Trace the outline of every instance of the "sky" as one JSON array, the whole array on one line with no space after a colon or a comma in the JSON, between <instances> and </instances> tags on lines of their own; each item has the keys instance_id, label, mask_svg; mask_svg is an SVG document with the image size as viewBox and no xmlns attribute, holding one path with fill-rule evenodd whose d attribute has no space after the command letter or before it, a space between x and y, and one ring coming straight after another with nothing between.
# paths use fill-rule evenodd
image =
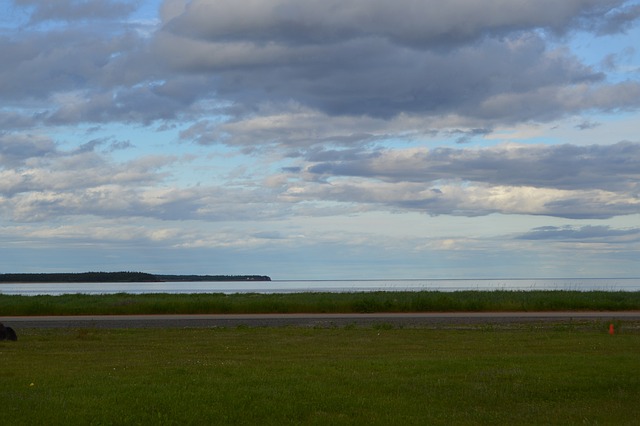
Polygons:
<instances>
[{"instance_id":1,"label":"sky","mask_svg":"<svg viewBox=\"0 0 640 426\"><path fill-rule=\"evenodd\" d=\"M0 273L35 272L132 271L175 274L264 274L276 279L640 277L640 1L610 0L176 0L2 0L0 10Z\"/></svg>"}]
</instances>

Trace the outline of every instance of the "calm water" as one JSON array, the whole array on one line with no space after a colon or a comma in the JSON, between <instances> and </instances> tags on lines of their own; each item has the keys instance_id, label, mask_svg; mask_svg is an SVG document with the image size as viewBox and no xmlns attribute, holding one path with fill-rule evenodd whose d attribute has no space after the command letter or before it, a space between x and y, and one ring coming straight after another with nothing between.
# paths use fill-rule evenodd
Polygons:
<instances>
[{"instance_id":1,"label":"calm water","mask_svg":"<svg viewBox=\"0 0 640 426\"><path fill-rule=\"evenodd\" d=\"M338 292L407 291L448 291L471 290L565 290L586 291L593 290L616 291L640 291L640 278L614 279L466 279L450 280L444 279L418 280L283 280L244 282L190 282L132 283L38 283L0 284L0 294L25 295L98 294L129 293L133 294L160 293L184 294L189 293L264 293Z\"/></svg>"}]
</instances>

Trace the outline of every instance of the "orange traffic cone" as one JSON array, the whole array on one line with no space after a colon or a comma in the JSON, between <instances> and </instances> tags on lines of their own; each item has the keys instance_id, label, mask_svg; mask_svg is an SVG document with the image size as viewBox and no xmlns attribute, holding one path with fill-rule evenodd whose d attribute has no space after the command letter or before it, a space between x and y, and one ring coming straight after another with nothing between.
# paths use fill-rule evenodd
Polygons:
<instances>
[{"instance_id":1,"label":"orange traffic cone","mask_svg":"<svg viewBox=\"0 0 640 426\"><path fill-rule=\"evenodd\" d=\"M610 335L614 335L615 331L614 330L614 325L612 324L610 324L609 329L609 333Z\"/></svg>"}]
</instances>

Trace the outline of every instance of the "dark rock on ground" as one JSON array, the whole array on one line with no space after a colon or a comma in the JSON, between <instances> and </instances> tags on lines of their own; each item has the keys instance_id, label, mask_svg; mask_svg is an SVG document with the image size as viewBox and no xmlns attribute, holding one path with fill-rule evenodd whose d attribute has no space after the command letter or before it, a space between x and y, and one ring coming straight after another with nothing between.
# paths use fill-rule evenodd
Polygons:
<instances>
[{"instance_id":1,"label":"dark rock on ground","mask_svg":"<svg viewBox=\"0 0 640 426\"><path fill-rule=\"evenodd\" d=\"M17 340L17 336L14 330L10 327L5 327L1 322L0 324L0 340L10 340L15 341Z\"/></svg>"}]
</instances>

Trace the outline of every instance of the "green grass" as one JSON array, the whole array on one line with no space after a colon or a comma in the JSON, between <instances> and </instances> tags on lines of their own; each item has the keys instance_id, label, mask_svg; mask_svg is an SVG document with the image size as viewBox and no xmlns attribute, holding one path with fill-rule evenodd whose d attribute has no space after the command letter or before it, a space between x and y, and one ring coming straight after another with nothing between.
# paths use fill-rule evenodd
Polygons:
<instances>
[{"instance_id":1,"label":"green grass","mask_svg":"<svg viewBox=\"0 0 640 426\"><path fill-rule=\"evenodd\" d=\"M0 424L23 425L112 425L149 424L186 425L219 424L275 425L290 424L321 425L528 424L636 424L640 414L640 331L635 323L621 324L621 332L611 337L602 323L577 326L566 324L537 328L530 326L449 330L420 328L286 328L134 329L21 329L19 342L0 342L2 364Z\"/></svg>"},{"instance_id":2,"label":"green grass","mask_svg":"<svg viewBox=\"0 0 640 426\"><path fill-rule=\"evenodd\" d=\"M75 294L56 296L30 296L0 295L0 311L5 316L16 315L145 314L234 313L285 313L298 312L302 313L317 312L321 313L376 312L481 311L535 311L558 310L640 310L640 292L572 291L469 291L447 292L424 291L420 292L325 293L267 294L156 294L135 295L123 293L110 295L89 295Z\"/></svg>"}]
</instances>

